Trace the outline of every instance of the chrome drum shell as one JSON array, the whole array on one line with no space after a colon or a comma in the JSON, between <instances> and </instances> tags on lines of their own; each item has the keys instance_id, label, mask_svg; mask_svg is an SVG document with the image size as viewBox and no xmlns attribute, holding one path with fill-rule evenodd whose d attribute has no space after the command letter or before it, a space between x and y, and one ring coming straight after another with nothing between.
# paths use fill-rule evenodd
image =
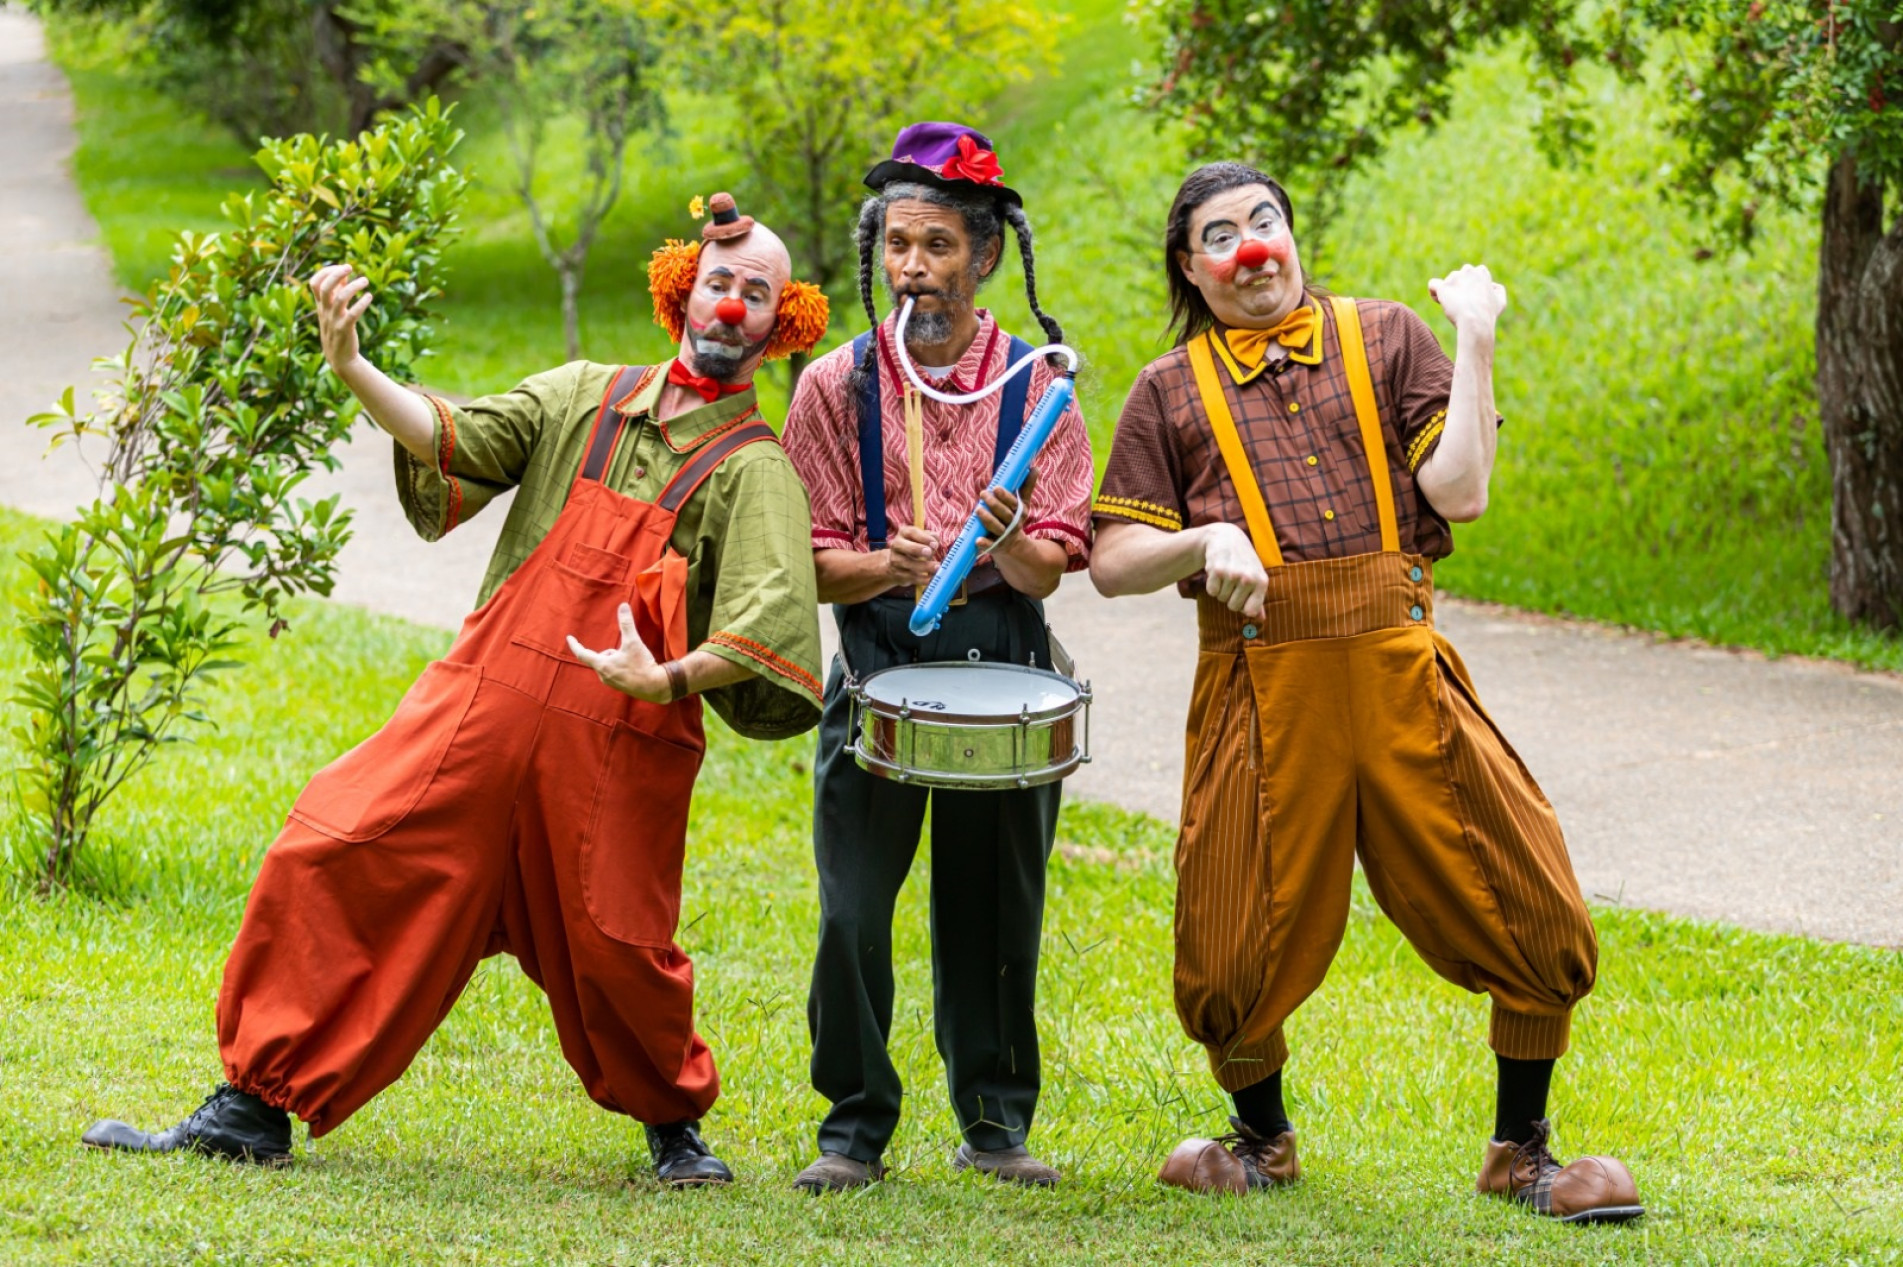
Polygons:
<instances>
[{"instance_id":1,"label":"chrome drum shell","mask_svg":"<svg viewBox=\"0 0 1903 1267\"><path fill-rule=\"evenodd\" d=\"M852 686L851 750L857 763L875 776L920 786L962 790L1026 788L1061 780L1089 760L1088 722L1091 688L1051 671L994 662L930 662L885 669Z\"/></svg>"}]
</instances>

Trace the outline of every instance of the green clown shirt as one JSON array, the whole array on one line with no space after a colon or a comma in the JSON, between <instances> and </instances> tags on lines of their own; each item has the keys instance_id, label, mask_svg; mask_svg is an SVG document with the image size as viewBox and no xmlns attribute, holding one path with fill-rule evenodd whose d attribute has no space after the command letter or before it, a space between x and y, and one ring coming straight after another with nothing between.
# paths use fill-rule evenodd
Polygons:
<instances>
[{"instance_id":1,"label":"green clown shirt","mask_svg":"<svg viewBox=\"0 0 1903 1267\"><path fill-rule=\"evenodd\" d=\"M735 731L752 738L779 740L815 726L821 709L820 649L809 507L805 488L778 444L748 444L728 457L679 512L670 545L688 561L688 644L755 672L755 677L705 693L708 702ZM532 376L509 391L457 406L432 395L437 461L431 465L394 446L399 497L408 520L424 540L436 541L512 487L517 490L478 595L484 604L538 546L558 518L579 470L594 419L618 367L578 361ZM650 371L620 404L627 426L603 482L624 496L651 503L707 440L759 411L751 388L660 422L651 416L666 374Z\"/></svg>"}]
</instances>

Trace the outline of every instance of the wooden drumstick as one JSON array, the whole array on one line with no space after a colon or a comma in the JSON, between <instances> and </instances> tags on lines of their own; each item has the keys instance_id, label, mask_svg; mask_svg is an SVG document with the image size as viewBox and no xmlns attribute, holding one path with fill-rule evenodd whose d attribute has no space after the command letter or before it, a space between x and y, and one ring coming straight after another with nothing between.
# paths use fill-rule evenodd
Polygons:
<instances>
[{"instance_id":1,"label":"wooden drumstick","mask_svg":"<svg viewBox=\"0 0 1903 1267\"><path fill-rule=\"evenodd\" d=\"M925 491L925 475L923 447L922 396L915 388L908 385L904 389L902 400L905 426L914 524L921 529L926 529ZM922 596L924 587L915 585L915 601Z\"/></svg>"}]
</instances>

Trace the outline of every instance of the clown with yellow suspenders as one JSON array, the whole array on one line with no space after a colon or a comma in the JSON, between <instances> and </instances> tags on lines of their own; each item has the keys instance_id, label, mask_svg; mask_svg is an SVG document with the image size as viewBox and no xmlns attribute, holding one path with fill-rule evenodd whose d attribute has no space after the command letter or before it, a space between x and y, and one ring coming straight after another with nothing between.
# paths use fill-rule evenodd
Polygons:
<instances>
[{"instance_id":1,"label":"clown with yellow suspenders","mask_svg":"<svg viewBox=\"0 0 1903 1267\"><path fill-rule=\"evenodd\" d=\"M1450 526L1484 511L1498 425L1490 385L1494 327L1507 298L1483 268L1464 268L1429 286L1458 331L1451 362L1426 324L1402 303L1329 297L1304 282L1288 196L1270 177L1239 163L1215 163L1189 175L1170 210L1165 252L1179 344L1140 374L1120 418L1095 510L1094 583L1108 596L1177 586L1197 602L1200 648L1188 720L1176 915L1175 1001L1185 1030L1206 1047L1215 1081L1235 1099L1232 1135L1180 1145L1159 1178L1191 1189L1243 1191L1294 1181L1301 1173L1283 1100L1284 1022L1320 984L1345 931L1357 854L1377 902L1436 973L1490 998L1499 1080L1495 1127L1483 1153L1478 1189L1569 1221L1621 1221L1643 1213L1634 1181L1620 1161L1593 1156L1562 1166L1548 1150L1547 1093L1555 1061L1568 1047L1572 1009L1594 986L1598 944L1552 808L1480 704L1460 656L1434 628L1432 564L1452 551Z\"/></svg>"}]
</instances>

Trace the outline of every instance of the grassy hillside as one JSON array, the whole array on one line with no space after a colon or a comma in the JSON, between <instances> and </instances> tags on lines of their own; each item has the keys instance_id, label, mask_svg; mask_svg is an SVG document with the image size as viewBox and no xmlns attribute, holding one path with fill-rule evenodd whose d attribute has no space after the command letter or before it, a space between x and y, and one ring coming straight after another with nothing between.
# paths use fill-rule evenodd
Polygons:
<instances>
[{"instance_id":1,"label":"grassy hillside","mask_svg":"<svg viewBox=\"0 0 1903 1267\"><path fill-rule=\"evenodd\" d=\"M8 1090L0 1116L0 1262L27 1263L1010 1263L1903 1262L1903 1120L1884 1072L1903 1064L1903 1001L1893 952L1742 933L1628 911L1596 911L1605 969L1580 1014L1555 1097L1563 1150L1620 1154L1637 1172L1652 1214L1630 1228L1585 1230L1546 1223L1470 1191L1492 1109L1484 1003L1433 977L1358 888L1345 944L1327 983L1291 1024L1290 1106L1300 1129L1305 1181L1294 1190L1243 1200L1198 1199L1151 1182L1176 1140L1223 1130L1221 1098L1170 1009L1171 830L1100 806L1069 806L1052 866L1039 997L1046 1072L1034 1142L1068 1177L1056 1192L1009 1192L949 1169L955 1137L932 1040L926 883L910 885L897 909L894 1058L911 1096L890 1152L893 1181L854 1197L817 1202L790 1190L824 1104L807 1086L805 998L817 904L810 848L810 737L779 746L743 742L716 726L695 802L681 940L696 964L699 1018L726 1088L705 1129L742 1181L729 1191L670 1194L655 1186L636 1129L592 1105L564 1063L542 997L507 957L489 960L403 1080L282 1173L257 1172L191 1157L117 1158L81 1150L76 1136L100 1114L153 1125L182 1117L219 1076L213 1011L222 965L261 854L308 773L379 723L445 636L325 603L297 603L290 635L255 647L256 666L221 680L209 704L222 729L169 753L109 808L97 844L126 901L32 900L0 886L0 940L7 983L0 1033ZM0 511L0 553L29 547L36 525ZM0 639L0 674L18 675L19 642ZM26 582L16 569L0 585L0 603Z\"/></svg>"},{"instance_id":2,"label":"grassy hillside","mask_svg":"<svg viewBox=\"0 0 1903 1267\"><path fill-rule=\"evenodd\" d=\"M1406 299L1451 336L1425 292L1427 279L1463 261L1487 261L1513 293L1501 334L1497 390L1509 421L1488 518L1458 532L1459 550L1438 575L1456 593L1782 652L1822 654L1903 669L1903 642L1851 629L1829 611L1826 593L1830 494L1811 388L1813 224L1774 215L1756 255L1695 262L1689 226L1659 200L1652 179L1673 154L1658 134L1656 96L1600 82L1602 145L1580 171L1551 171L1532 151L1524 73L1511 55L1481 60L1460 76L1452 121L1436 133L1400 136L1380 167L1357 180L1313 268L1340 292ZM1102 463L1123 396L1140 366L1162 349L1161 219L1187 164L1180 140L1130 105L1132 66L1150 47L1117 0L1069 0L1062 72L1008 94L986 120L1038 226L1041 291L1091 365L1081 391ZM81 101L81 182L128 284L162 265L166 229L211 224L221 191L245 183L243 150L209 128L190 124L69 40L60 46ZM462 156L477 180L431 381L452 391L488 391L562 357L555 287L504 184L505 159L475 100L466 116L474 134ZM726 184L744 194L746 175L710 141L683 135L633 157L629 194L612 217L591 264L583 323L588 354L607 360L664 356L640 277L647 251L663 236L684 231L686 198ZM1029 327L1014 261L986 296L1010 325ZM856 304L844 304L835 339L855 329ZM784 403L778 374L765 390L770 410Z\"/></svg>"}]
</instances>

